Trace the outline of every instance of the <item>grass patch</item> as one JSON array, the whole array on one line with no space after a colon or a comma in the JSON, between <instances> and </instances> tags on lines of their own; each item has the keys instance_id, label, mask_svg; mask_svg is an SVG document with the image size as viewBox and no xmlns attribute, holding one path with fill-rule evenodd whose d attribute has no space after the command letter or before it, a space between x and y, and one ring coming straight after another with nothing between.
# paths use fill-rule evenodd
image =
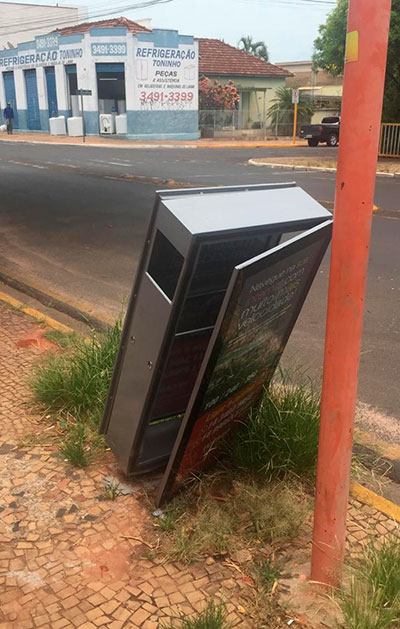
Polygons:
<instances>
[{"instance_id":1,"label":"grass patch","mask_svg":"<svg viewBox=\"0 0 400 629\"><path fill-rule=\"evenodd\" d=\"M174 620L170 623L161 625L162 629L229 629L233 625L226 621L227 612L225 606L222 604L216 604L212 601L208 603L208 604L205 610L190 617L182 616L178 621Z\"/></svg>"},{"instance_id":2,"label":"grass patch","mask_svg":"<svg viewBox=\"0 0 400 629\"><path fill-rule=\"evenodd\" d=\"M248 421L235 434L229 446L233 464L237 469L263 475L270 479L282 477L289 472L302 477L313 474L317 463L320 404L320 393L315 390L310 383L295 383L289 373L280 371L279 382L276 378L265 394L260 407L257 411L253 411Z\"/></svg>"},{"instance_id":3,"label":"grass patch","mask_svg":"<svg viewBox=\"0 0 400 629\"><path fill-rule=\"evenodd\" d=\"M232 549L236 551L242 548L258 548L262 545L286 543L296 537L307 513L308 499L298 484L277 481L272 483L253 480L236 480L226 472L221 472L203 477L202 481L173 500L165 516L167 524L162 524L163 520L158 520L157 525L164 533L163 547L168 558L188 563L207 555L215 556L228 554Z\"/></svg>"},{"instance_id":4,"label":"grass patch","mask_svg":"<svg viewBox=\"0 0 400 629\"><path fill-rule=\"evenodd\" d=\"M44 335L46 339L64 349L70 348L76 341L78 337L77 332L65 332L54 329L46 331Z\"/></svg>"},{"instance_id":5,"label":"grass patch","mask_svg":"<svg viewBox=\"0 0 400 629\"><path fill-rule=\"evenodd\" d=\"M75 334L68 335L52 332L52 339L64 348L63 353L51 354L35 365L31 383L31 387L37 400L42 406L50 411L68 414L78 421L84 421L96 428L99 424L103 410L121 335L121 320L119 319L114 326L101 333L92 332L90 339L85 338Z\"/></svg>"},{"instance_id":6,"label":"grass patch","mask_svg":"<svg viewBox=\"0 0 400 629\"><path fill-rule=\"evenodd\" d=\"M89 444L87 427L82 423L78 423L71 426L61 444L60 449L61 455L73 465L77 467L86 467L90 462L90 458L91 448Z\"/></svg>"},{"instance_id":7,"label":"grass patch","mask_svg":"<svg viewBox=\"0 0 400 629\"><path fill-rule=\"evenodd\" d=\"M362 564L356 571L350 582L348 589L342 591L340 598L340 605L342 609L345 629L386 629L390 627L400 627L400 543L397 537L383 539L379 548L371 544L366 548Z\"/></svg>"}]
</instances>

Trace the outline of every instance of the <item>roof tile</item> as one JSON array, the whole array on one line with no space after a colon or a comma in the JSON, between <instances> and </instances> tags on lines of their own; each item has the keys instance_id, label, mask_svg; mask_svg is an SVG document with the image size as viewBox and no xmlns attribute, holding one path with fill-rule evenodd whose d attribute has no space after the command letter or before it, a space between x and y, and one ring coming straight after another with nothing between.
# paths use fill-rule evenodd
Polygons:
<instances>
[{"instance_id":1,"label":"roof tile","mask_svg":"<svg viewBox=\"0 0 400 629\"><path fill-rule=\"evenodd\" d=\"M284 69L274 65L217 39L205 38L198 38L200 57L199 67L200 73L208 76L212 75L241 76L245 75L249 76L282 77L288 77L293 75Z\"/></svg>"},{"instance_id":2,"label":"roof tile","mask_svg":"<svg viewBox=\"0 0 400 629\"><path fill-rule=\"evenodd\" d=\"M125 17L119 17L110 19L92 22L88 22L63 28L57 30L60 34L64 35L76 33L82 33L89 32L93 28L103 28L126 27L128 31L134 34L134 35L139 32L152 32L149 29Z\"/></svg>"}]
</instances>

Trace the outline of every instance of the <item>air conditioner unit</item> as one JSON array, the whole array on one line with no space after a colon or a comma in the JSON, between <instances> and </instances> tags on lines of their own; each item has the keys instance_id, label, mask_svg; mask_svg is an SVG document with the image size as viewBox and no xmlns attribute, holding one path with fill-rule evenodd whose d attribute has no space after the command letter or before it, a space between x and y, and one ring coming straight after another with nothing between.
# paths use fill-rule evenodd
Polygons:
<instances>
[{"instance_id":1,"label":"air conditioner unit","mask_svg":"<svg viewBox=\"0 0 400 629\"><path fill-rule=\"evenodd\" d=\"M115 116L112 114L102 114L99 116L100 128L100 133L103 134L111 134L115 133Z\"/></svg>"}]
</instances>

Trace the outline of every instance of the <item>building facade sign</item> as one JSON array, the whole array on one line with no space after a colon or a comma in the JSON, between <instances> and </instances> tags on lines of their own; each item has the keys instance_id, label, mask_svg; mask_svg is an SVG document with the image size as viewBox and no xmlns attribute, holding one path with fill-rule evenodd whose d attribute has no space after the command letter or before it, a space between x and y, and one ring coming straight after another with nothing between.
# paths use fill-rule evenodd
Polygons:
<instances>
[{"instance_id":1,"label":"building facade sign","mask_svg":"<svg viewBox=\"0 0 400 629\"><path fill-rule=\"evenodd\" d=\"M91 54L94 56L127 56L127 44L119 42L101 42L99 43L91 43Z\"/></svg>"},{"instance_id":2,"label":"building facade sign","mask_svg":"<svg viewBox=\"0 0 400 629\"><path fill-rule=\"evenodd\" d=\"M187 45L176 48L160 47L148 45L138 44L134 46L135 74L135 107L139 110L198 110L198 53L196 47Z\"/></svg>"},{"instance_id":3,"label":"building facade sign","mask_svg":"<svg viewBox=\"0 0 400 629\"><path fill-rule=\"evenodd\" d=\"M29 69L49 65L75 63L77 59L82 59L84 55L84 50L81 46L76 48L69 49L50 50L39 52L29 51L19 54L10 56L0 57L0 70L5 69L9 70L18 69Z\"/></svg>"}]
</instances>

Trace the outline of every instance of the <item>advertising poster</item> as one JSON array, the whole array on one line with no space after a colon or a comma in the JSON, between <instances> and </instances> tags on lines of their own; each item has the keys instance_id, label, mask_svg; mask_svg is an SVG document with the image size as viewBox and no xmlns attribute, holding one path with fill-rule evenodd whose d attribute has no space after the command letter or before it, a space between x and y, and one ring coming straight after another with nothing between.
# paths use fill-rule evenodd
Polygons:
<instances>
[{"instance_id":1,"label":"advertising poster","mask_svg":"<svg viewBox=\"0 0 400 629\"><path fill-rule=\"evenodd\" d=\"M208 467L218 453L218 446L238 422L245 421L251 408L256 407L264 390L271 380L329 242L331 234L331 222L322 225L242 265L236 267L228 294L206 356L207 364L200 374L189 406L159 494L159 504L167 499L193 475Z\"/></svg>"}]
</instances>

